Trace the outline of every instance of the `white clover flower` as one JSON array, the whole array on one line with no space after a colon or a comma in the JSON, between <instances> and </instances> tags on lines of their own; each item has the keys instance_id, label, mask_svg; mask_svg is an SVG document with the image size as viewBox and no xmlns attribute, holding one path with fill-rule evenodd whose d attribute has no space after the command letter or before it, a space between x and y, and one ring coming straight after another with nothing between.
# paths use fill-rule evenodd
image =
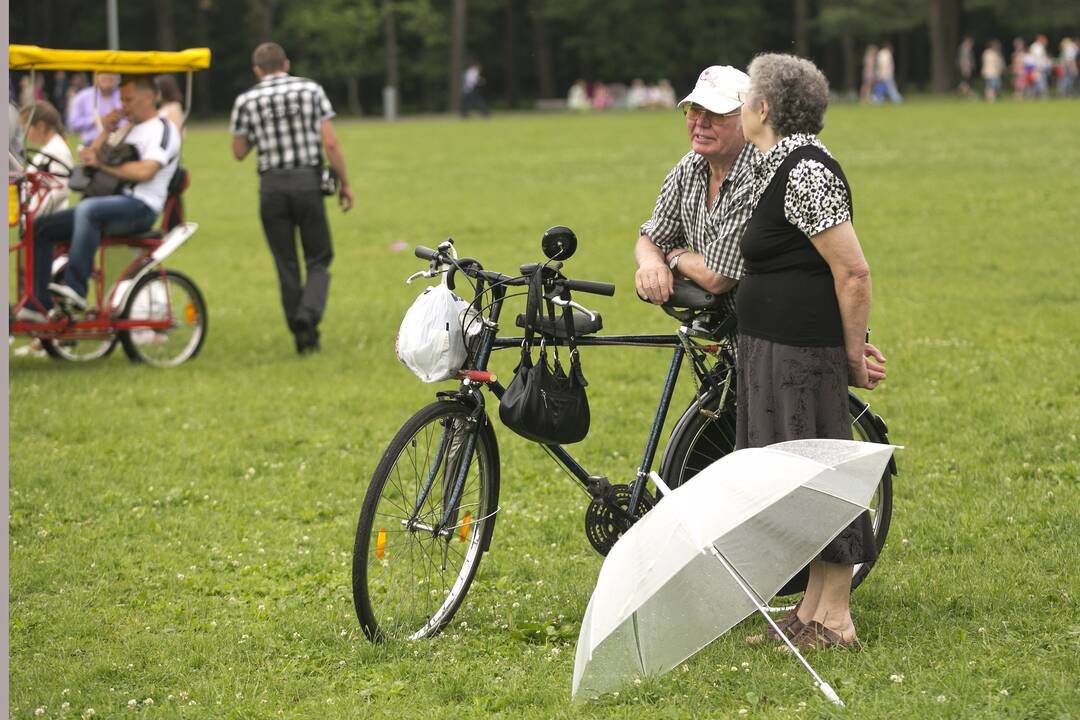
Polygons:
<instances>
[{"instance_id":1,"label":"white clover flower","mask_svg":"<svg viewBox=\"0 0 1080 720\"><path fill-rule=\"evenodd\" d=\"M82 714L82 718L91 718L96 716L96 711L92 708L87 708Z\"/></svg>"},{"instance_id":2,"label":"white clover flower","mask_svg":"<svg viewBox=\"0 0 1080 720\"><path fill-rule=\"evenodd\" d=\"M151 707L154 703L154 701L151 697L147 697L143 702L144 705L151 705Z\"/></svg>"},{"instance_id":3,"label":"white clover flower","mask_svg":"<svg viewBox=\"0 0 1080 720\"><path fill-rule=\"evenodd\" d=\"M889 680L897 684L903 683L904 679L904 674L893 674L889 676Z\"/></svg>"},{"instance_id":4,"label":"white clover flower","mask_svg":"<svg viewBox=\"0 0 1080 720\"><path fill-rule=\"evenodd\" d=\"M740 708L738 711L738 715L742 716L746 716L748 713L748 709L744 708Z\"/></svg>"},{"instance_id":5,"label":"white clover flower","mask_svg":"<svg viewBox=\"0 0 1080 720\"><path fill-rule=\"evenodd\" d=\"M1010 694L1008 690L1004 688L999 691L999 695L1008 697Z\"/></svg>"},{"instance_id":6,"label":"white clover flower","mask_svg":"<svg viewBox=\"0 0 1080 720\"><path fill-rule=\"evenodd\" d=\"M137 707L138 703L137 699L131 698L130 700L129 698L128 703L127 702L128 707L133 708Z\"/></svg>"},{"instance_id":7,"label":"white clover flower","mask_svg":"<svg viewBox=\"0 0 1080 720\"><path fill-rule=\"evenodd\" d=\"M66 711L71 708L70 707L70 702L64 702L62 703L61 708L62 710Z\"/></svg>"},{"instance_id":8,"label":"white clover flower","mask_svg":"<svg viewBox=\"0 0 1080 720\"><path fill-rule=\"evenodd\" d=\"M39 707L35 709L35 715L38 716L44 716L46 712L46 708L44 707Z\"/></svg>"},{"instance_id":9,"label":"white clover flower","mask_svg":"<svg viewBox=\"0 0 1080 720\"><path fill-rule=\"evenodd\" d=\"M947 697L944 695L938 695L936 698L936 702L939 703L944 703L947 701Z\"/></svg>"}]
</instances>

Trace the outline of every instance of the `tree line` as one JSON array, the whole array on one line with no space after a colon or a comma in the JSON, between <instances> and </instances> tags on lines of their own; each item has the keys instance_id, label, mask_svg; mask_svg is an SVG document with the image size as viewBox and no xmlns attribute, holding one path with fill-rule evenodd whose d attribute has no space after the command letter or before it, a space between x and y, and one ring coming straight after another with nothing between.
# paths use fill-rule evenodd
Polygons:
<instances>
[{"instance_id":1,"label":"tree line","mask_svg":"<svg viewBox=\"0 0 1080 720\"><path fill-rule=\"evenodd\" d=\"M212 69L196 76L194 111L201 116L227 113L235 96L251 85L250 52L260 42L271 39L285 46L296 73L322 81L339 113L380 114L385 85L396 87L404 112L439 112L458 109L462 73L467 62L482 63L487 100L496 108L531 108L537 99L563 97L576 78L627 83L638 77L650 83L667 77L680 94L688 91L701 68L717 63L745 67L756 52L792 52L813 59L826 73L835 91L856 92L862 51L867 44L889 42L895 47L897 80L908 89L947 93L956 83L955 54L961 36L971 34L979 42L1045 33L1054 38L1080 30L1080 3L1075 0L777 0L306 0L119 0L120 49L174 49L203 46L213 49ZM64 48L102 48L106 46L106 3L81 0L10 0L10 42Z\"/></svg>"}]
</instances>

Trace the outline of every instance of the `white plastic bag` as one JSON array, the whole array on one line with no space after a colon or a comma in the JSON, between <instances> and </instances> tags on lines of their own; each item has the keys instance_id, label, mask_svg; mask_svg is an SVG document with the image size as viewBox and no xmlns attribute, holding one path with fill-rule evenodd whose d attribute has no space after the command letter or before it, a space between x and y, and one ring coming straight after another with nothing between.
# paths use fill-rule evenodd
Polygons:
<instances>
[{"instance_id":1,"label":"white plastic bag","mask_svg":"<svg viewBox=\"0 0 1080 720\"><path fill-rule=\"evenodd\" d=\"M430 383L452 378L464 365L467 355L462 330L462 321L469 310L469 303L453 294L444 283L425 289L408 310L399 329L396 344L396 356L424 382Z\"/></svg>"}]
</instances>

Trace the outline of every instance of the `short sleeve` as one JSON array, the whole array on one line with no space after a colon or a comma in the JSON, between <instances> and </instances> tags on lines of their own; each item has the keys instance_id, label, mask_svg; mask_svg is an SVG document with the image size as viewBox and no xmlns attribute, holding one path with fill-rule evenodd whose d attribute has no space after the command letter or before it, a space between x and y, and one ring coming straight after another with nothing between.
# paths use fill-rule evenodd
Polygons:
<instances>
[{"instance_id":1,"label":"short sleeve","mask_svg":"<svg viewBox=\"0 0 1080 720\"><path fill-rule=\"evenodd\" d=\"M251 128L250 123L247 118L247 114L245 110L245 104L242 96L235 101L230 120L230 133L234 136L244 136L250 138L251 134Z\"/></svg>"},{"instance_id":2,"label":"short sleeve","mask_svg":"<svg viewBox=\"0 0 1080 720\"><path fill-rule=\"evenodd\" d=\"M169 121L159 118L152 124L151 128L142 133L143 127L139 127L140 133L135 143L139 151L140 160L151 160L157 162L164 168L172 159L171 148L176 131ZM167 131L170 136L165 136Z\"/></svg>"},{"instance_id":3,"label":"short sleeve","mask_svg":"<svg viewBox=\"0 0 1080 720\"><path fill-rule=\"evenodd\" d=\"M680 215L681 192L680 185L680 164L669 172L664 180L651 217L640 226L640 235L647 235L659 249L666 253L676 248L686 246L686 240Z\"/></svg>"},{"instance_id":4,"label":"short sleeve","mask_svg":"<svg viewBox=\"0 0 1080 720\"><path fill-rule=\"evenodd\" d=\"M317 89L315 96L317 116L320 121L333 118L336 114L324 90L321 86L316 85Z\"/></svg>"},{"instance_id":5,"label":"short sleeve","mask_svg":"<svg viewBox=\"0 0 1080 720\"><path fill-rule=\"evenodd\" d=\"M830 228L852 219L851 201L848 190L842 180L820 162L812 159L803 159L790 171L785 196L785 215L788 221L797 227L808 237L812 237Z\"/></svg>"}]
</instances>

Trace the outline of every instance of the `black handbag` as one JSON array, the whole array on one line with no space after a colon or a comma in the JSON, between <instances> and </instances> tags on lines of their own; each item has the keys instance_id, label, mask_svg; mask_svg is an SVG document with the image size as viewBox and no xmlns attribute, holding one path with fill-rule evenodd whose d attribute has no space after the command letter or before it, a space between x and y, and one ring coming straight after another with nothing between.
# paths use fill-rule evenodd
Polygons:
<instances>
[{"instance_id":1,"label":"black handbag","mask_svg":"<svg viewBox=\"0 0 1080 720\"><path fill-rule=\"evenodd\" d=\"M78 165L73 168L68 184L70 189L79 192L85 197L99 197L120 194L130 183L98 167L82 165ZM136 146L126 143L121 143L115 146L104 145L97 150L98 161L105 166L116 166L140 159Z\"/></svg>"},{"instance_id":2,"label":"black handbag","mask_svg":"<svg viewBox=\"0 0 1080 720\"><path fill-rule=\"evenodd\" d=\"M564 371L555 349L554 365L549 367L545 340L541 341L537 363L533 363L531 353L534 329L543 299L542 269L537 269L530 284L526 312L525 334L520 361L513 378L500 401L499 411L502 422L513 431L530 440L546 444L567 444L581 441L586 437L590 424L590 413L586 390L587 383L582 372L575 341L572 312L569 307L564 308L563 317L566 326L570 360L568 371ZM554 320L554 305L548 300L548 310Z\"/></svg>"}]
</instances>

